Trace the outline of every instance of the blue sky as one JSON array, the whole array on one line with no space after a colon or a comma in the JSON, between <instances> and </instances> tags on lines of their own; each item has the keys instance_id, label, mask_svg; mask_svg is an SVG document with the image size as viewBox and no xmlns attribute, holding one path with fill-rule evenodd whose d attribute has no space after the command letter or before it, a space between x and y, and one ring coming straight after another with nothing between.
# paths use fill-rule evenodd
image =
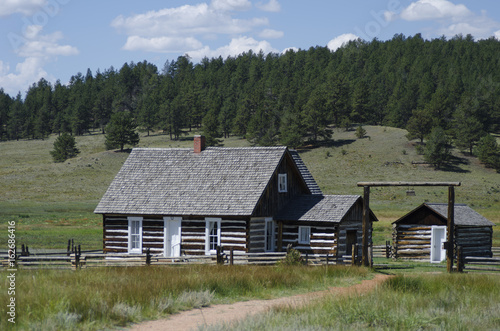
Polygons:
<instances>
[{"instance_id":1,"label":"blue sky","mask_svg":"<svg viewBox=\"0 0 500 331\"><path fill-rule=\"evenodd\" d=\"M472 34L476 40L492 37L500 38L500 2L489 0L464 1L454 0L266 0L216 0L170 1L148 0L139 1L121 0L0 0L0 88L13 97L20 91L24 97L29 86L43 78L53 83L57 80L66 85L71 76L79 72L85 73L89 67L94 74L99 69L103 71L111 67L118 69L126 62L139 62L145 60L154 64L161 70L166 61L174 60L187 53L195 63L204 57L235 56L245 51L281 52L289 48L306 49L312 46L327 46L334 50L350 39L360 38L369 41L373 39L386 40L400 33L409 36L420 32L426 40L443 36L450 38L458 34Z\"/></svg>"}]
</instances>

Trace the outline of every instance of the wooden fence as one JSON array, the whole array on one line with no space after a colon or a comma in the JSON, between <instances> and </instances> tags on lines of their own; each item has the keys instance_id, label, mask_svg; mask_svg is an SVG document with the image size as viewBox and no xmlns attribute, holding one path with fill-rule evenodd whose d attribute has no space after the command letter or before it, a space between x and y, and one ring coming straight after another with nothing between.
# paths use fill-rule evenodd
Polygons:
<instances>
[{"instance_id":1,"label":"wooden fence","mask_svg":"<svg viewBox=\"0 0 500 331\"><path fill-rule=\"evenodd\" d=\"M52 253L40 255L27 255L15 254L15 259L9 259L7 254L0 256L2 267L7 268L11 267L9 263L14 263L16 268L27 269L81 269L97 267L118 267L141 266L151 265L155 266L205 264L242 265L273 265L284 259L288 253L284 252L253 253L239 254L233 254L233 252L216 254L207 256L203 255L185 255L178 257L165 257L158 255L153 255L148 252L143 254L106 253L91 251L81 251L77 250L74 252L68 252ZM342 264L359 264L359 256L354 255L350 256L317 255L301 254L302 263L309 265ZM354 252L358 251L353 249Z\"/></svg>"}]
</instances>

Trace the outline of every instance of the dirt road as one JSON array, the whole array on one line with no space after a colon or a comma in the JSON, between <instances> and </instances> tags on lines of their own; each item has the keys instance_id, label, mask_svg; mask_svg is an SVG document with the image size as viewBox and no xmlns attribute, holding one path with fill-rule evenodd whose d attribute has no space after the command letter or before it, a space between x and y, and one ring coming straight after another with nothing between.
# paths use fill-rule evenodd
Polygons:
<instances>
[{"instance_id":1,"label":"dirt road","mask_svg":"<svg viewBox=\"0 0 500 331\"><path fill-rule=\"evenodd\" d=\"M365 280L358 284L348 287L333 287L328 290L268 300L255 300L233 303L235 304L222 304L183 312L171 316L167 319L163 319L145 322L133 325L129 330L136 331L148 330L153 331L173 330L177 331L190 330L196 330L199 326L216 324L222 321L229 322L243 319L247 316L264 312L274 306L285 305L300 306L328 294L342 295L361 294L371 291L391 276L378 274L372 280Z\"/></svg>"}]
</instances>

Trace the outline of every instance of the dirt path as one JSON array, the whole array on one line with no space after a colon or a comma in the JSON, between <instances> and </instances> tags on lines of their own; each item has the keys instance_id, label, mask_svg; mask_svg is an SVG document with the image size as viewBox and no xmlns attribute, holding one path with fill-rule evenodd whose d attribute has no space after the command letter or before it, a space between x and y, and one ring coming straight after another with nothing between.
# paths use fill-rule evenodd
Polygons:
<instances>
[{"instance_id":1,"label":"dirt path","mask_svg":"<svg viewBox=\"0 0 500 331\"><path fill-rule=\"evenodd\" d=\"M129 330L136 331L149 330L153 331L168 330L174 330L178 331L189 330L196 330L199 326L216 324L222 321L229 322L243 319L247 316L264 312L274 306L285 305L299 306L321 297L327 294L346 295L366 293L374 289L391 276L378 274L372 280L364 280L359 284L348 287L333 287L328 290L268 300L255 300L233 303L235 304L222 304L183 312L173 315L167 319L163 319L145 322L133 325Z\"/></svg>"}]
</instances>

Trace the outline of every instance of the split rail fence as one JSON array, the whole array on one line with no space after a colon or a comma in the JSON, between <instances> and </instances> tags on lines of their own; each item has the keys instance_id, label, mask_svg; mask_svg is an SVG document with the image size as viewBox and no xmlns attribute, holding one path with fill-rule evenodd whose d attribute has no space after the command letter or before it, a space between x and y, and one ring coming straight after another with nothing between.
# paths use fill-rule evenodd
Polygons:
<instances>
[{"instance_id":1,"label":"split rail fence","mask_svg":"<svg viewBox=\"0 0 500 331\"><path fill-rule=\"evenodd\" d=\"M150 254L148 250L145 254L129 254L105 253L94 251L82 251L76 247L66 252L53 253L31 254L23 248L22 253L18 254L14 251L0 254L1 266L5 268L17 267L24 269L80 269L98 267L123 267L153 265L153 266L205 264L240 265L273 265L286 258L287 252L250 253L242 254L233 254L233 251L225 252L218 250L217 254L207 256L201 255L185 255L178 257L166 257ZM311 265L340 264L355 265L360 264L360 257L355 254L346 256L301 254L302 264ZM352 252L358 252L357 247L353 246Z\"/></svg>"}]
</instances>

